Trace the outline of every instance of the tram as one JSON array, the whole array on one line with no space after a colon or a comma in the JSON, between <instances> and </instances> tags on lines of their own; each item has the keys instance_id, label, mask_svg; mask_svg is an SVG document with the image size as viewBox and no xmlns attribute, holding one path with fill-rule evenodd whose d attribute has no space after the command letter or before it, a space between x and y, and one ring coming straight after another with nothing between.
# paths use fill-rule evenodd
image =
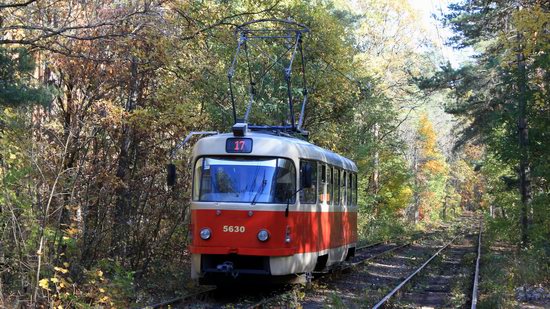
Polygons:
<instances>
[{"instance_id":1,"label":"tram","mask_svg":"<svg viewBox=\"0 0 550 309\"><path fill-rule=\"evenodd\" d=\"M234 122L230 133L204 132L192 132L177 148L187 143L193 134L211 135L198 140L193 149L191 162L193 171L192 185L190 234L192 238L189 248L191 253L191 276L204 284L216 284L249 279L255 283L310 277L311 273L325 271L354 256L357 240L357 167L353 161L308 142L308 132L302 129L308 96L302 38L309 30L306 26L287 20L265 19L249 22L237 27L238 45L228 75ZM248 120L253 103L262 91L256 89L258 81L276 66L270 64L263 67L259 78L249 58L251 40L283 40L284 53L275 60L289 59L283 71L287 86L288 110L287 118L281 126L250 125ZM242 50L246 59L249 81L249 98L244 118L238 120L232 81ZM291 83L292 68L295 58L301 65L301 110L299 120L295 122L294 103L296 99ZM176 168L174 164L168 164L168 184L174 185ZM274 28L256 28L260 25L278 26Z\"/></svg>"},{"instance_id":2,"label":"tram","mask_svg":"<svg viewBox=\"0 0 550 309\"><path fill-rule=\"evenodd\" d=\"M200 283L216 283L229 278L257 276L279 276L305 274L324 270L353 256L357 239L357 167L351 160L297 138L253 131L241 136L229 133L206 137L199 140L193 149L193 183L191 209L192 259L192 278L200 279Z\"/></svg>"}]
</instances>

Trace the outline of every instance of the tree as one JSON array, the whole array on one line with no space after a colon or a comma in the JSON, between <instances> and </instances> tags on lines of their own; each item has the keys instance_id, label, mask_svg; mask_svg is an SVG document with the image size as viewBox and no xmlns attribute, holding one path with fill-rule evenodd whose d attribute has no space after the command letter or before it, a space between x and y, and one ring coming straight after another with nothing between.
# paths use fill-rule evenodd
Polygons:
<instances>
[{"instance_id":1,"label":"tree","mask_svg":"<svg viewBox=\"0 0 550 309\"><path fill-rule=\"evenodd\" d=\"M34 68L34 62L32 57L25 48L8 49L0 47L0 106L20 106L26 104L38 104L45 105L49 103L51 99L50 92L47 88L41 85L35 80L33 80L32 76Z\"/></svg>"},{"instance_id":2,"label":"tree","mask_svg":"<svg viewBox=\"0 0 550 309\"><path fill-rule=\"evenodd\" d=\"M486 143L488 152L506 165L517 166L518 188L522 200L520 221L522 243L527 244L533 210L531 204L533 192L540 192L533 199L543 198L547 191L546 184L548 173L548 164L538 159L548 150L543 131L547 129L546 121L542 120L543 115L548 115L548 100L540 101L548 96L548 26L549 10L548 3L541 3L537 1L501 2L497 3L483 0L477 0L462 4L450 5L451 13L445 17L445 22L454 30L456 35L450 42L457 47L473 47L478 49L479 53L474 63L457 70L446 67L429 82L430 86L443 86L453 90L451 94L456 102L446 107L450 112L461 117L463 121L461 137L458 146L470 143Z\"/></svg>"},{"instance_id":3,"label":"tree","mask_svg":"<svg viewBox=\"0 0 550 309\"><path fill-rule=\"evenodd\" d=\"M411 216L414 222L425 219L430 220L436 220L440 216L446 193L446 186L448 174L448 168L444 158L438 148L437 141L437 136L432 124L425 113L419 120L417 140L416 144L417 154L414 165L415 167L415 184L416 188L414 206L411 212Z\"/></svg>"},{"instance_id":4,"label":"tree","mask_svg":"<svg viewBox=\"0 0 550 309\"><path fill-rule=\"evenodd\" d=\"M33 236L29 237L20 227L25 224L23 218L27 216L33 219L31 199L26 195L21 194L20 183L24 183L26 178L31 174L30 165L31 156L25 151L31 146L28 141L29 135L29 126L21 116L33 104L47 105L51 100L51 94L49 89L35 82L32 78L34 66L33 60L25 48L9 49L0 47L0 182L2 186L0 193L0 229L2 233L0 240L0 262L11 264L11 261L23 261L29 253L29 247L21 243L31 239L36 240ZM7 279L20 279L12 271L0 278L0 288ZM13 239L6 239L5 231L13 230ZM31 231L36 232L38 226L32 226Z\"/></svg>"}]
</instances>

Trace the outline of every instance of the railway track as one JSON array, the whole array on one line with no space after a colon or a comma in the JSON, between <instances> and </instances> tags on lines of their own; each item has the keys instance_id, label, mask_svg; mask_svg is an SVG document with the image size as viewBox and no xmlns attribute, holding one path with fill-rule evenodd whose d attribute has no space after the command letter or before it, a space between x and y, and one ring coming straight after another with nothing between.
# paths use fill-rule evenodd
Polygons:
<instances>
[{"instance_id":1,"label":"railway track","mask_svg":"<svg viewBox=\"0 0 550 309\"><path fill-rule=\"evenodd\" d=\"M355 267L354 271L347 275L330 282L328 286L315 291L301 302L302 308L320 308L331 306L343 308L388 307L418 308L423 307L464 307L473 299L472 295L473 267L476 263L476 256L475 247L477 232L470 227L477 226L477 218L466 218L461 226L468 227L453 231L441 232L432 237L426 237L415 243L401 245L388 252L370 258Z\"/></svg>"},{"instance_id":2,"label":"railway track","mask_svg":"<svg viewBox=\"0 0 550 309\"><path fill-rule=\"evenodd\" d=\"M411 245L415 242L423 238L432 236L436 232L428 233L427 234L419 233L411 235L411 239L401 238L397 239L394 241L386 241L378 242L358 247L355 256L351 260L328 273L319 273L316 279L321 279L315 282L318 283L321 281L331 281L335 275L337 277L350 271L372 260L388 254L392 252ZM276 299L289 299L296 298L295 294L300 292L295 289L288 291L286 297L284 296L278 295L272 298L263 299L260 301L252 305L243 307L249 309L255 309L275 306L273 307L282 308L289 307L276 301Z\"/></svg>"},{"instance_id":3,"label":"railway track","mask_svg":"<svg viewBox=\"0 0 550 309\"><path fill-rule=\"evenodd\" d=\"M479 263L481 252L481 236L482 228L481 223L478 235L455 236L452 240L441 247L419 267L412 272L372 307L375 309L383 307L391 303L391 307L415 308L422 307L465 307L469 302L472 308L476 308L477 300L477 290L479 274ZM470 294L468 292L471 283L473 287ZM472 265L475 265L474 270L472 273ZM475 244L477 237L477 251Z\"/></svg>"},{"instance_id":4,"label":"railway track","mask_svg":"<svg viewBox=\"0 0 550 309\"><path fill-rule=\"evenodd\" d=\"M194 303L204 303L206 298L214 298L218 301L214 301L207 307L216 307L216 303L222 304L224 300L229 300L225 294L212 285L211 287L206 287L196 292L145 306L143 309L174 308L184 308ZM348 263L335 271L345 271L363 263L368 260L387 253L404 246L410 245L410 240L403 244L396 245L397 241L383 241L361 246L357 248L357 255ZM268 290L272 293L262 293L259 291L261 295L255 295L263 299L259 301L251 304L246 304L246 300L232 300L233 303L241 303L243 308L261 308L264 303L267 303L275 297L280 297L282 293L290 293L293 291L287 287L285 291L278 289L276 291ZM317 277L321 277L326 274L320 273L316 273ZM421 234L416 234L411 237L419 236ZM244 295L243 298L246 299L248 295ZM274 295L266 295L268 294L276 294ZM219 295L212 295L217 293ZM402 241L403 239L398 240Z\"/></svg>"},{"instance_id":5,"label":"railway track","mask_svg":"<svg viewBox=\"0 0 550 309\"><path fill-rule=\"evenodd\" d=\"M325 289L324 286L333 285L332 281L337 281L336 286L344 286L348 290L344 293L340 287L337 289L345 296L331 295L332 298L339 298L345 307L361 307L368 306L383 307L391 300L391 306L404 307L415 307L430 303L439 305L443 303L441 294L453 292L452 288L442 288L443 284L439 282L440 292L434 291L438 286L437 282L428 283L424 289L408 287L413 281L415 286L422 286L415 283L426 276L418 275L426 270L433 274L438 268L435 262L442 263L438 257L445 256L450 264L465 264L457 262L460 256L464 255L454 242L460 239L469 241L466 245L468 252L472 252L473 236L461 238L465 231L459 231L450 242L442 244L431 239L442 233L439 231L421 235L413 235L411 239L402 239L386 242L379 242L362 246L357 248L356 256L347 263L329 273L321 274L316 274L315 286L306 291L300 286L288 286L275 289L259 290L255 289L239 293L232 291L221 291L213 287L207 287L202 291L150 305L144 308L186 308L190 307L211 308L217 308L229 305L233 308L250 308L289 307L288 301L300 302L303 308L326 308L326 297L316 297L316 290ZM478 249L477 261L476 274L471 277L476 278L472 290L471 305L475 309L480 249ZM392 263L400 266L396 267L394 274L375 274L385 267L391 267ZM348 295L363 294L359 298ZM389 291L388 287L393 287L390 293L380 294ZM406 278L405 282L397 280ZM456 251L454 255L447 253ZM481 239L479 235L478 248ZM418 264L424 266L419 269ZM442 279L446 275L441 273ZM434 297L435 293L441 297ZM311 301L310 297L318 301ZM309 296L312 290L314 295Z\"/></svg>"},{"instance_id":6,"label":"railway track","mask_svg":"<svg viewBox=\"0 0 550 309\"><path fill-rule=\"evenodd\" d=\"M480 224L478 236L477 254L475 270L473 283L472 294L471 309L475 309L477 305L478 296L478 292L479 274L480 270L481 248L481 240L483 227L483 223L480 219Z\"/></svg>"}]
</instances>

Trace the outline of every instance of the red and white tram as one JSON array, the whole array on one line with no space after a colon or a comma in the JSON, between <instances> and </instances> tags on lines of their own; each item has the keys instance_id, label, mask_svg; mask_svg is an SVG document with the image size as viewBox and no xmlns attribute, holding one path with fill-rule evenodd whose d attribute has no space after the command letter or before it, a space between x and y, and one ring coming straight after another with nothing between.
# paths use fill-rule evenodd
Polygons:
<instances>
[{"instance_id":1,"label":"red and white tram","mask_svg":"<svg viewBox=\"0 0 550 309\"><path fill-rule=\"evenodd\" d=\"M190 248L192 255L192 278L198 278L201 283L218 283L228 280L266 276L274 278L325 270L354 255L357 238L357 167L353 161L300 139L261 131L237 134L219 134L200 139L193 149L193 182L191 212L191 225L192 241Z\"/></svg>"}]
</instances>

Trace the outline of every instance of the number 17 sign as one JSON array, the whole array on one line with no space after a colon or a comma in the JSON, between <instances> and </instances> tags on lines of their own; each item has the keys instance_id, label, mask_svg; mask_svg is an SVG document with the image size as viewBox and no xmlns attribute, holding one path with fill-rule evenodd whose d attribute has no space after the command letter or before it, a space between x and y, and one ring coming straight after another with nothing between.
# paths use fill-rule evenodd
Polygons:
<instances>
[{"instance_id":1,"label":"number 17 sign","mask_svg":"<svg viewBox=\"0 0 550 309\"><path fill-rule=\"evenodd\" d=\"M229 153L251 153L252 151L252 139L246 138L228 138L226 141L226 152Z\"/></svg>"}]
</instances>

